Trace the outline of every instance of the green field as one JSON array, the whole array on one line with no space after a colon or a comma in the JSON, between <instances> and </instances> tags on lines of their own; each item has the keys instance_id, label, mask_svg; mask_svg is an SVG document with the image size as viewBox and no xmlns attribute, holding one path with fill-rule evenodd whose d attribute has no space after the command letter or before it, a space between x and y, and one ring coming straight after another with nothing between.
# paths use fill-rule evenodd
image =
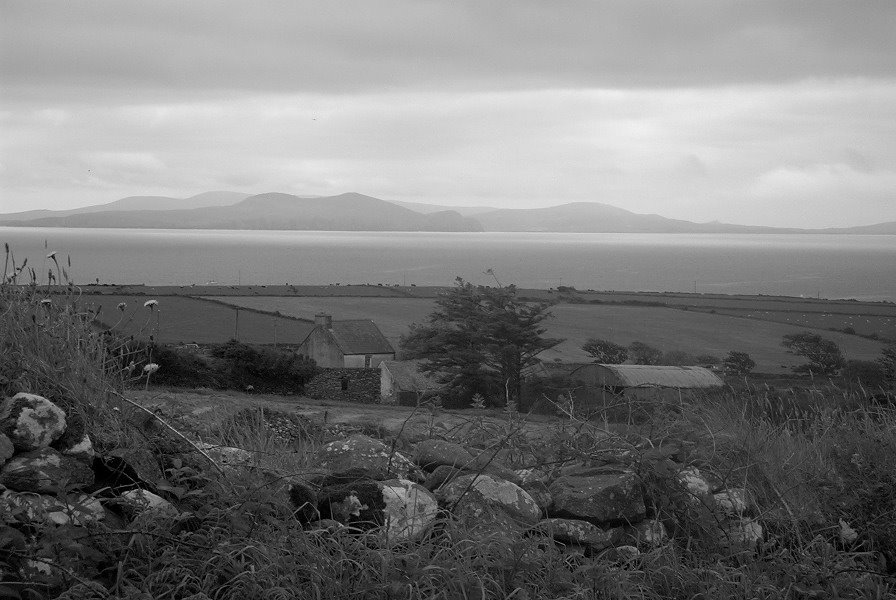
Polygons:
<instances>
[{"instance_id":1,"label":"green field","mask_svg":"<svg viewBox=\"0 0 896 600\"><path fill-rule=\"evenodd\" d=\"M813 331L835 341L849 359L872 360L879 355L882 344L856 336L737 316L665 307L594 304L560 304L552 308L553 317L546 324L549 336L564 338L565 342L541 355L546 360L583 361L589 359L581 350L581 346L589 337L600 337L624 344L638 340L665 350L678 349L694 354L711 354L722 357L731 349L750 353L756 362L758 371L770 373L789 372L790 366L801 363L801 359L786 353L780 343L783 335L800 331ZM219 299L239 306L269 311L278 311L286 315L310 319L318 312L328 312L335 319L369 318L373 320L397 349L398 339L412 322L422 322L434 306L433 300L413 298L287 297L228 297Z\"/></svg>"},{"instance_id":2,"label":"green field","mask_svg":"<svg viewBox=\"0 0 896 600\"><path fill-rule=\"evenodd\" d=\"M215 301L179 296L115 295L88 295L83 297L83 305L102 309L97 319L107 326L112 326L126 334L145 339L151 334L156 341L164 343L219 343L235 337L247 343L269 344L274 342L296 344L302 341L312 327L310 323L290 318L264 314L249 310L237 310L234 306ZM155 298L159 304L151 311L143 306L145 301ZM128 305L123 313L116 308L121 301Z\"/></svg>"}]
</instances>

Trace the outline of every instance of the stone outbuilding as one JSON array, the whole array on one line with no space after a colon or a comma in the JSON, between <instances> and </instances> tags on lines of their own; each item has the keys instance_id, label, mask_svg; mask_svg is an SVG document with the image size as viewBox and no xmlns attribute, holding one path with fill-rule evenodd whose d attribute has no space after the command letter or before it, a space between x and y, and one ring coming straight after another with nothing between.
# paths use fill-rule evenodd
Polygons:
<instances>
[{"instance_id":1,"label":"stone outbuilding","mask_svg":"<svg viewBox=\"0 0 896 600\"><path fill-rule=\"evenodd\" d=\"M313 358L319 367L330 368L377 368L382 361L395 359L395 350L373 322L368 319L344 320L336 321L328 314L320 313L315 316L315 325L298 347L297 352Z\"/></svg>"},{"instance_id":2,"label":"stone outbuilding","mask_svg":"<svg viewBox=\"0 0 896 600\"><path fill-rule=\"evenodd\" d=\"M569 378L582 385L584 394L578 396L600 401L622 397L633 399L648 399L668 397L676 397L696 391L722 387L725 383L708 368L693 366L635 365L623 364L601 364L593 363L581 366L572 371Z\"/></svg>"},{"instance_id":3,"label":"stone outbuilding","mask_svg":"<svg viewBox=\"0 0 896 600\"><path fill-rule=\"evenodd\" d=\"M387 360L380 363L380 401L384 404L398 404L408 406L416 406L419 400L433 394L443 387L433 375L419 370L422 361L417 360L399 361Z\"/></svg>"}]
</instances>

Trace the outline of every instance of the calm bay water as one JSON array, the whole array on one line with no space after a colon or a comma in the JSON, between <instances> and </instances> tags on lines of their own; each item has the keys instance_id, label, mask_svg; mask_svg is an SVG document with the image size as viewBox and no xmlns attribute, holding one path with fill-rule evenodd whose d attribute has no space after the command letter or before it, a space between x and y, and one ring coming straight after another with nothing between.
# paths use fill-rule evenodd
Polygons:
<instances>
[{"instance_id":1,"label":"calm bay water","mask_svg":"<svg viewBox=\"0 0 896 600\"><path fill-rule=\"evenodd\" d=\"M222 284L355 284L362 283L448 285L458 276L478 284L495 282L485 271L492 268L501 282L542 289L568 284L581 289L742 293L896 301L896 236L796 235L482 233L234 231L190 230L20 228L0 227L0 242L8 242L19 264L24 257L43 273L46 253L57 250L59 259L71 255L71 275L77 283L141 283L157 285Z\"/></svg>"}]
</instances>

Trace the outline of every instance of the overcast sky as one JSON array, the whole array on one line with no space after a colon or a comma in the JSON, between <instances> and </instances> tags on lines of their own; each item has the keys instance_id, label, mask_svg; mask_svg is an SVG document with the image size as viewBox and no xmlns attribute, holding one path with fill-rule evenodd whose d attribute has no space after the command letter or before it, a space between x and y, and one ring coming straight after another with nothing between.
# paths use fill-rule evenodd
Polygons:
<instances>
[{"instance_id":1,"label":"overcast sky","mask_svg":"<svg viewBox=\"0 0 896 600\"><path fill-rule=\"evenodd\" d=\"M382 1L336 2L72 1L0 0L0 212L100 204L131 195L188 196L211 190L327 195L355 191L385 199L468 206L537 207L576 201L603 202L638 212L691 220L808 227L869 224L896 218L896 2L697 0L673 1Z\"/></svg>"}]
</instances>

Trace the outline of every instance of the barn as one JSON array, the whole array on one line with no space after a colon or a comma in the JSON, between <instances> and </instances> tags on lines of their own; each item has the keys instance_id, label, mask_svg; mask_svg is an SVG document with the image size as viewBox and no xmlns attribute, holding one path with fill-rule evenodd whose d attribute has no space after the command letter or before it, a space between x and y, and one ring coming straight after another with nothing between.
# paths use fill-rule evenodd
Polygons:
<instances>
[{"instance_id":1,"label":"barn","mask_svg":"<svg viewBox=\"0 0 896 600\"><path fill-rule=\"evenodd\" d=\"M725 384L718 376L708 369L695 366L672 366L654 365L602 364L591 363L578 367L570 375L570 379L581 384L586 395L594 399L604 400L614 397L622 397L634 399L648 399L660 397L680 397L682 393L688 393L694 390L703 390L721 387Z\"/></svg>"},{"instance_id":2,"label":"barn","mask_svg":"<svg viewBox=\"0 0 896 600\"><path fill-rule=\"evenodd\" d=\"M314 359L318 366L328 368L376 368L383 360L395 360L395 350L373 322L368 319L342 320L333 320L330 314L320 313L315 316L315 326L301 343L297 351Z\"/></svg>"},{"instance_id":3,"label":"barn","mask_svg":"<svg viewBox=\"0 0 896 600\"><path fill-rule=\"evenodd\" d=\"M381 403L386 404L398 404L408 406L416 406L420 400L434 393L442 387L431 374L420 371L419 367L422 361L417 360L399 361L386 360L380 363L381 382L380 391Z\"/></svg>"}]
</instances>

